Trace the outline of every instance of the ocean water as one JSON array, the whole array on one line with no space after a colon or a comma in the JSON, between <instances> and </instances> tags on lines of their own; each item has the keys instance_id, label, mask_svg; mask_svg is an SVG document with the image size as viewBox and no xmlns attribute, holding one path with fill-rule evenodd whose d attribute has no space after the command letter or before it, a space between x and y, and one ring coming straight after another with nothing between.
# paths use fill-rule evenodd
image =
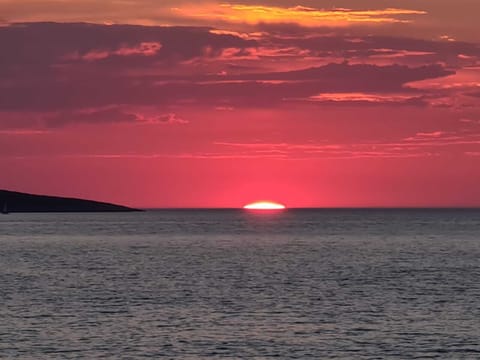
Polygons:
<instances>
[{"instance_id":1,"label":"ocean water","mask_svg":"<svg viewBox=\"0 0 480 360\"><path fill-rule=\"evenodd\" d=\"M201 211L157 211L117 214L18 214L0 215L0 359L133 359L151 358L206 359L480 359L480 210L303 210L268 213L205 210Z\"/></svg>"}]
</instances>

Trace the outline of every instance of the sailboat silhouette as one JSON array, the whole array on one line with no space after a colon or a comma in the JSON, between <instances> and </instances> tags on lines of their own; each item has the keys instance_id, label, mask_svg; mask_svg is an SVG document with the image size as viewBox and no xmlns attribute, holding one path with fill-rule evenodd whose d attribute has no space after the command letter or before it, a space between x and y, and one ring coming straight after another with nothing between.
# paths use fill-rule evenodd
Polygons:
<instances>
[{"instance_id":1,"label":"sailboat silhouette","mask_svg":"<svg viewBox=\"0 0 480 360\"><path fill-rule=\"evenodd\" d=\"M8 214L9 213L8 211L7 202L4 202L3 209L2 207L2 212L0 213L4 214Z\"/></svg>"}]
</instances>

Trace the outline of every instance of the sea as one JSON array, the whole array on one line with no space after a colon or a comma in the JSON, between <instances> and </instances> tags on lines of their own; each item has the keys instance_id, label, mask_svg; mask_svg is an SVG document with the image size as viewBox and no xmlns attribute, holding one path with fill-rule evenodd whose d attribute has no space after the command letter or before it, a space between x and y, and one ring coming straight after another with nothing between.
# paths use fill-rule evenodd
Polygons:
<instances>
[{"instance_id":1,"label":"sea","mask_svg":"<svg viewBox=\"0 0 480 360\"><path fill-rule=\"evenodd\" d=\"M233 210L164 210L133 213L100 213L18 214L0 215L0 359L313 359L480 359L480 210L290 210L272 212Z\"/></svg>"}]
</instances>

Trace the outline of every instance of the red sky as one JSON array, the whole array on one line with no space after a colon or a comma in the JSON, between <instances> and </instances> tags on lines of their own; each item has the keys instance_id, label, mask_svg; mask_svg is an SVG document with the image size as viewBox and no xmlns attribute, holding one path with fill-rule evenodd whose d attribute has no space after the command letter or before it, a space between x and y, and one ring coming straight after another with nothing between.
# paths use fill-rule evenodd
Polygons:
<instances>
[{"instance_id":1,"label":"red sky","mask_svg":"<svg viewBox=\"0 0 480 360\"><path fill-rule=\"evenodd\" d=\"M480 206L480 33L478 0L375 0L235 1L229 2L169 0L102 0L0 0L0 188L38 193L89 198L141 207L238 207L256 200L275 200L291 207L450 206Z\"/></svg>"}]
</instances>

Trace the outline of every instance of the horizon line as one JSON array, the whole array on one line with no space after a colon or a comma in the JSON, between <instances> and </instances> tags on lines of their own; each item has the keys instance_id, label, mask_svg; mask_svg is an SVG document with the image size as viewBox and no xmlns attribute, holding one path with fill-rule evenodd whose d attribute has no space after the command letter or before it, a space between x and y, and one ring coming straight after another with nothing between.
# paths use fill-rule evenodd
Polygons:
<instances>
[{"instance_id":1,"label":"horizon line","mask_svg":"<svg viewBox=\"0 0 480 360\"><path fill-rule=\"evenodd\" d=\"M476 206L401 206L397 207L393 206L382 206L364 207L360 206L350 207L287 207L284 209L268 209L264 210L246 209L242 207L137 207L137 208L145 211L192 210L237 210L249 212L258 212L262 211L269 212L279 212L291 210L480 210L480 205Z\"/></svg>"}]
</instances>

